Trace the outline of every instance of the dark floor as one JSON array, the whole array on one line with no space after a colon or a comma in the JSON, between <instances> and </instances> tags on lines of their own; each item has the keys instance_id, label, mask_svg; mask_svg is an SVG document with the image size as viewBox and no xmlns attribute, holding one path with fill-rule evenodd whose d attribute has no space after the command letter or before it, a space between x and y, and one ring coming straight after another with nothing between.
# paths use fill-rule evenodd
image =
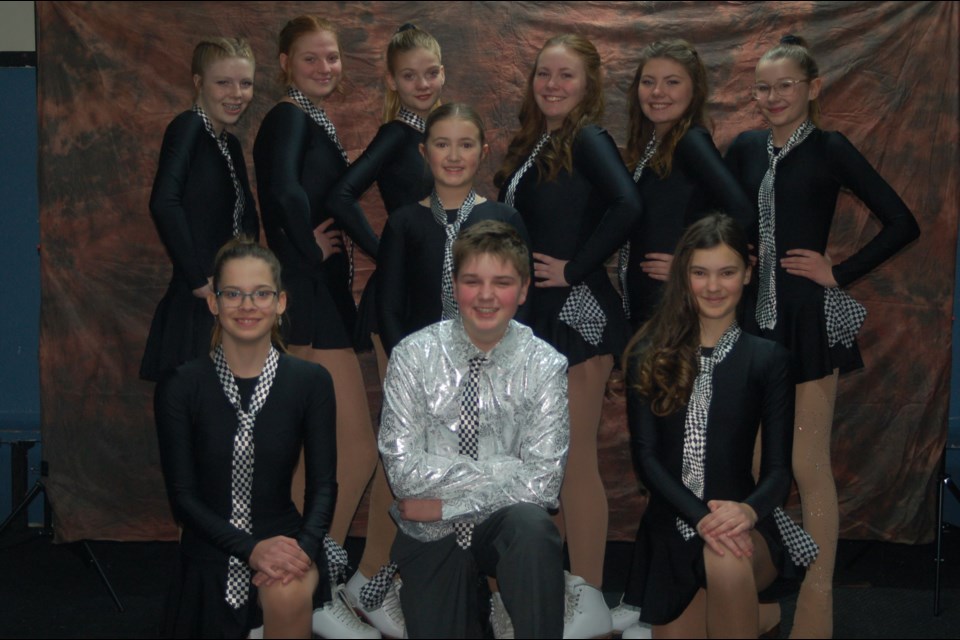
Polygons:
<instances>
[{"instance_id":1,"label":"dark floor","mask_svg":"<svg viewBox=\"0 0 960 640\"><path fill-rule=\"evenodd\" d=\"M155 638L163 596L176 553L175 543L91 542L89 546L103 568L125 609L120 613L88 560L82 544L55 545L34 530L7 531L0 539L0 637L55 638ZM960 531L951 528L946 535L942 577L941 614L934 618L934 544L911 546L865 541L840 541L835 584L835 637L858 638L960 638ZM606 598L615 604L626 580L625 569L629 562L630 544L611 542L608 546L605 581ZM792 620L794 600L793 596L784 599L782 634L785 638ZM347 546L354 562L362 549L362 539L350 539Z\"/></svg>"}]
</instances>

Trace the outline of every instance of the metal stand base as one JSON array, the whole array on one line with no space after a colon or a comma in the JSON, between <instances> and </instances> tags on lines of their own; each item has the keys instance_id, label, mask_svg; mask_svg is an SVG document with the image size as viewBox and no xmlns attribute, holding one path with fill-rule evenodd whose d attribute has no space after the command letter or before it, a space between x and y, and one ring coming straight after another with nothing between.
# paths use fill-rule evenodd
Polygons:
<instances>
[{"instance_id":1,"label":"metal stand base","mask_svg":"<svg viewBox=\"0 0 960 640\"><path fill-rule=\"evenodd\" d=\"M83 540L78 543L84 551L87 563L95 568L102 582L115 604L119 612L123 613L124 609L118 597L109 580L87 541ZM23 500L0 525L0 536L9 525L16 520L17 516L26 509L36 497L42 493L46 496L46 490L42 479L39 479L27 494ZM44 498L44 526L40 535L52 535L52 528L50 522L50 513L48 501Z\"/></svg>"}]
</instances>

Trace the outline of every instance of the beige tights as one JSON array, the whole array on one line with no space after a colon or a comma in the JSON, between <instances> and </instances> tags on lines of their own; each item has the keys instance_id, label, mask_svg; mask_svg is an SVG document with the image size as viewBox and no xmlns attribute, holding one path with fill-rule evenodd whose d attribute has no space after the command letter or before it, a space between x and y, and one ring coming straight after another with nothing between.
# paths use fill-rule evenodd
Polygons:
<instances>
[{"instance_id":1,"label":"beige tights","mask_svg":"<svg viewBox=\"0 0 960 640\"><path fill-rule=\"evenodd\" d=\"M344 544L349 527L360 501L377 463L377 448L369 413L365 387L357 358L352 349L340 349L320 350L305 346L290 346L291 355L323 365L333 378L337 409L336 427L337 445L337 470L338 496L329 535L339 544ZM292 485L292 493L295 504L302 512L304 492L304 464L299 464Z\"/></svg>"},{"instance_id":2,"label":"beige tights","mask_svg":"<svg viewBox=\"0 0 960 640\"><path fill-rule=\"evenodd\" d=\"M268 587L262 587L258 589L260 605L263 611L264 625L264 638L312 638L311 624L313 608L312 597L319 581L319 576L316 566L312 566L306 575L285 585L278 583Z\"/></svg>"},{"instance_id":3,"label":"beige tights","mask_svg":"<svg viewBox=\"0 0 960 640\"><path fill-rule=\"evenodd\" d=\"M833 602L832 591L839 523L838 502L830 455L832 426L837 387L837 371L830 376L796 385L796 414L793 453L793 471L798 486L802 510L802 525L820 547L818 558L808 569L799 593L791 638L830 638L833 630Z\"/></svg>"},{"instance_id":4,"label":"beige tights","mask_svg":"<svg viewBox=\"0 0 960 640\"><path fill-rule=\"evenodd\" d=\"M653 638L755 638L758 634L758 607L757 592L770 585L777 575L766 544L758 532L753 531L754 552L751 558L744 557L738 558L728 551L722 557L705 544L703 551L707 585L707 589L700 589L683 613L675 620L665 625L653 626Z\"/></svg>"},{"instance_id":5,"label":"beige tights","mask_svg":"<svg viewBox=\"0 0 960 640\"><path fill-rule=\"evenodd\" d=\"M382 566L390 562L389 554L396 534L396 526L389 514L389 509L393 501L393 496L386 479L382 463L378 460L370 494L366 543L359 567L361 574L370 579ZM371 334L376 354L381 386L385 375L387 360L379 335Z\"/></svg>"},{"instance_id":6,"label":"beige tights","mask_svg":"<svg viewBox=\"0 0 960 640\"><path fill-rule=\"evenodd\" d=\"M594 357L568 369L568 389L571 435L570 445L563 484L561 489L562 521L561 531L566 537L572 573L585 579L587 583L599 588L602 582L608 520L607 501L598 466L597 439L606 385L613 366L613 356L606 355Z\"/></svg>"}]
</instances>

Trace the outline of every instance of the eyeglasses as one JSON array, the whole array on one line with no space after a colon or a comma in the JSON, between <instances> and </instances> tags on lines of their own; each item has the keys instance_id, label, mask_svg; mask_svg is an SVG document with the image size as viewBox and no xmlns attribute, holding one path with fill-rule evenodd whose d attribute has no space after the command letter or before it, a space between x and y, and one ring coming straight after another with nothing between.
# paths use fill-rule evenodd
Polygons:
<instances>
[{"instance_id":1,"label":"eyeglasses","mask_svg":"<svg viewBox=\"0 0 960 640\"><path fill-rule=\"evenodd\" d=\"M249 293L245 293L237 289L230 289L219 290L215 293L225 308L236 308L241 306L245 298L249 297L256 308L265 309L271 306L278 295L277 291L265 289L257 290Z\"/></svg>"},{"instance_id":2,"label":"eyeglasses","mask_svg":"<svg viewBox=\"0 0 960 640\"><path fill-rule=\"evenodd\" d=\"M773 92L778 96L785 98L790 98L795 94L797 85L805 82L809 82L809 79L796 80L792 79L783 79L777 81L771 85L764 83L758 83L753 85L751 94L755 101L768 96Z\"/></svg>"}]
</instances>

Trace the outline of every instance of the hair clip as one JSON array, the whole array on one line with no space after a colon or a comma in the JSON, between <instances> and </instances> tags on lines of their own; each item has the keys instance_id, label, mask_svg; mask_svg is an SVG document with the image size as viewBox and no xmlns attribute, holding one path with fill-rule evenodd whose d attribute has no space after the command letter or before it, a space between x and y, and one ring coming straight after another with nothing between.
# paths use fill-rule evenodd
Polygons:
<instances>
[{"instance_id":1,"label":"hair clip","mask_svg":"<svg viewBox=\"0 0 960 640\"><path fill-rule=\"evenodd\" d=\"M780 44L804 46L802 39L798 36L792 34L788 34L783 36L780 40Z\"/></svg>"},{"instance_id":2,"label":"hair clip","mask_svg":"<svg viewBox=\"0 0 960 640\"><path fill-rule=\"evenodd\" d=\"M401 33L408 30L417 29L416 25L412 23L404 23L397 29L396 33Z\"/></svg>"}]
</instances>

